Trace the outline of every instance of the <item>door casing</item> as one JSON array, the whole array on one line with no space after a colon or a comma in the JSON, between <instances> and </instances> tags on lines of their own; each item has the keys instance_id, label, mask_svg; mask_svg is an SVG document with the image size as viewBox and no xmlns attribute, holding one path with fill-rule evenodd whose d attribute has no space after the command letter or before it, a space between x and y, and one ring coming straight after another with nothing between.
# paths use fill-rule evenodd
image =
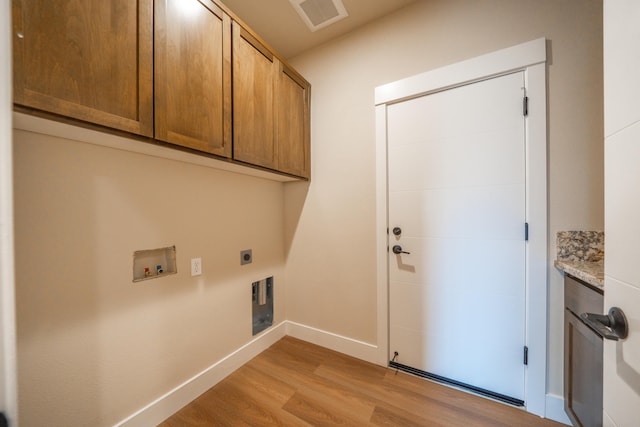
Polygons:
<instances>
[{"instance_id":1,"label":"door casing","mask_svg":"<svg viewBox=\"0 0 640 427\"><path fill-rule=\"evenodd\" d=\"M388 297L389 273L387 251L388 240L387 227L387 146L386 117L387 105L450 88L522 70L525 77L525 91L529 99L527 116L525 120L526 168L526 219L529 224L529 238L526 250L526 344L529 349L525 383L525 404L527 412L546 417L547 317L547 253L548 249L547 196L546 55L546 38L535 40L377 87L375 91L376 119L376 202L377 310L377 362L382 365L387 365L389 358L389 316Z\"/></svg>"},{"instance_id":2,"label":"door casing","mask_svg":"<svg viewBox=\"0 0 640 427\"><path fill-rule=\"evenodd\" d=\"M11 3L3 1L0 4L0 28L4 28L0 34L0 50L6 52L0 59L0 410L12 425L17 425L18 408L17 395L16 327L15 323L14 256L13 217L13 194L12 101L11 93L12 83L12 65L11 42L12 33L4 30L11 27Z\"/></svg>"}]
</instances>

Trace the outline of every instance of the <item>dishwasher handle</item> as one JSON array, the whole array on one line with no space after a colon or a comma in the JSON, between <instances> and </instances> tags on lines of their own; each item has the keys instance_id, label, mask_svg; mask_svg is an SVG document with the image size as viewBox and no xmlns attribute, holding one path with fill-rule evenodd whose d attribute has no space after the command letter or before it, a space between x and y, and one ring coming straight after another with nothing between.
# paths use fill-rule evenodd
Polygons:
<instances>
[{"instance_id":1,"label":"dishwasher handle","mask_svg":"<svg viewBox=\"0 0 640 427\"><path fill-rule=\"evenodd\" d=\"M628 334L628 323L623 311L617 307L612 307L609 311L607 315L596 314L592 313L582 313L580 316L584 323L597 333L597 334L606 339L617 341L626 338Z\"/></svg>"}]
</instances>

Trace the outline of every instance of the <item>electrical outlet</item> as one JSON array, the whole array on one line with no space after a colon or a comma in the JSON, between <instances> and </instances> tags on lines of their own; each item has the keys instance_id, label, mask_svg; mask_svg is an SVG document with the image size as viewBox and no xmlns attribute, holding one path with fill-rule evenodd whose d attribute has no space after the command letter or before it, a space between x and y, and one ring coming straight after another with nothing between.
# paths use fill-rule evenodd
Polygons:
<instances>
[{"instance_id":1,"label":"electrical outlet","mask_svg":"<svg viewBox=\"0 0 640 427\"><path fill-rule=\"evenodd\" d=\"M192 259L191 260L191 276L197 276L202 274L202 262L201 258L194 258Z\"/></svg>"}]
</instances>

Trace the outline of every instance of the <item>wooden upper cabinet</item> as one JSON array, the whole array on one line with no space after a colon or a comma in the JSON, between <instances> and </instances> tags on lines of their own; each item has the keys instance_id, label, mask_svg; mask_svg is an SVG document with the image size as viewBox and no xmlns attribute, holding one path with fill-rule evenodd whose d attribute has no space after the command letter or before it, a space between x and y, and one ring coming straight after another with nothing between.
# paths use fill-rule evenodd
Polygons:
<instances>
[{"instance_id":1,"label":"wooden upper cabinet","mask_svg":"<svg viewBox=\"0 0 640 427\"><path fill-rule=\"evenodd\" d=\"M13 20L14 100L16 104L65 116L141 135L151 136L153 131L152 77L153 69L152 47L153 9L152 0L74 0L62 1L40 0L13 0L12 7Z\"/></svg>"},{"instance_id":2,"label":"wooden upper cabinet","mask_svg":"<svg viewBox=\"0 0 640 427\"><path fill-rule=\"evenodd\" d=\"M215 0L12 0L14 104L28 112L42 111L56 115L147 137L195 150L303 178L310 178L310 129L309 120L310 84L283 61L254 33L232 18L233 13Z\"/></svg>"},{"instance_id":3,"label":"wooden upper cabinet","mask_svg":"<svg viewBox=\"0 0 640 427\"><path fill-rule=\"evenodd\" d=\"M280 63L276 94L277 131L276 135L278 152L278 170L301 177L310 178L310 84L294 71Z\"/></svg>"},{"instance_id":4,"label":"wooden upper cabinet","mask_svg":"<svg viewBox=\"0 0 640 427\"><path fill-rule=\"evenodd\" d=\"M233 141L234 159L251 164L273 169L277 167L277 155L275 143L274 102L274 88L277 65L274 55L262 44L234 20L233 25Z\"/></svg>"},{"instance_id":5,"label":"wooden upper cabinet","mask_svg":"<svg viewBox=\"0 0 640 427\"><path fill-rule=\"evenodd\" d=\"M309 118L310 84L297 73L282 62L248 31L233 21L233 88L234 92L233 101L234 159L305 178L310 178L310 135Z\"/></svg>"},{"instance_id":6,"label":"wooden upper cabinet","mask_svg":"<svg viewBox=\"0 0 640 427\"><path fill-rule=\"evenodd\" d=\"M231 110L231 18L209 0L155 0L155 134L157 139L201 151L231 158L232 151Z\"/></svg>"}]
</instances>

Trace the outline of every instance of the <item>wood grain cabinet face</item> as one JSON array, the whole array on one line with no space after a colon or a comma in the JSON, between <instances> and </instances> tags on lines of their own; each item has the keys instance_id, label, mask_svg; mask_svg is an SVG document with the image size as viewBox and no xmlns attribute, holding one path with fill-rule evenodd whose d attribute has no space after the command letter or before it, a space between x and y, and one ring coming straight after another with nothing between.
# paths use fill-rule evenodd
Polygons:
<instances>
[{"instance_id":1,"label":"wood grain cabinet face","mask_svg":"<svg viewBox=\"0 0 640 427\"><path fill-rule=\"evenodd\" d=\"M14 103L21 106L126 132L145 136L176 145L303 178L310 178L310 84L276 55L251 31L232 20L232 13L210 0L67 0L63 1L13 0Z\"/></svg>"},{"instance_id":2,"label":"wood grain cabinet face","mask_svg":"<svg viewBox=\"0 0 640 427\"><path fill-rule=\"evenodd\" d=\"M214 4L206 0L155 0L155 134L157 139L201 151L231 158L232 149L231 130L231 18Z\"/></svg>"},{"instance_id":3,"label":"wood grain cabinet face","mask_svg":"<svg viewBox=\"0 0 640 427\"><path fill-rule=\"evenodd\" d=\"M277 170L277 155L275 143L274 102L274 87L277 63L272 53L257 40L234 20L233 28L233 154L234 159L251 164Z\"/></svg>"},{"instance_id":4,"label":"wood grain cabinet face","mask_svg":"<svg viewBox=\"0 0 640 427\"><path fill-rule=\"evenodd\" d=\"M309 110L310 92L310 85L292 70L286 68L280 64L276 97L277 127L277 133L276 137L278 152L278 169L283 172L310 179L310 114Z\"/></svg>"},{"instance_id":5,"label":"wood grain cabinet face","mask_svg":"<svg viewBox=\"0 0 640 427\"><path fill-rule=\"evenodd\" d=\"M151 136L153 123L152 84L153 63L152 50L153 7L152 0L69 0L64 2L47 0L13 0L12 8L13 20L14 100L16 104L57 114L141 135Z\"/></svg>"},{"instance_id":6,"label":"wood grain cabinet face","mask_svg":"<svg viewBox=\"0 0 640 427\"><path fill-rule=\"evenodd\" d=\"M310 84L293 70L289 68L237 22L233 22L233 101L234 159L304 178L310 178L310 130L309 121Z\"/></svg>"}]
</instances>

